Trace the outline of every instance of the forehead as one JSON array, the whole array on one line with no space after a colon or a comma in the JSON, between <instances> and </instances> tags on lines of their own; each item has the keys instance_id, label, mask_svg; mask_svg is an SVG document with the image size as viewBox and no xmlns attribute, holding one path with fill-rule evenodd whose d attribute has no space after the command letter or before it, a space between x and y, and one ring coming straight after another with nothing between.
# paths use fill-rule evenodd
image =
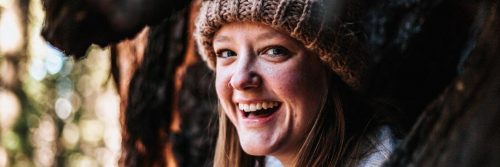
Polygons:
<instances>
[{"instance_id":1,"label":"forehead","mask_svg":"<svg viewBox=\"0 0 500 167\"><path fill-rule=\"evenodd\" d=\"M235 23L230 23L223 26L215 33L214 38L214 42L223 42L232 40L236 38L243 38L241 37L250 38L255 38L259 40L273 39L278 38L295 41L296 40L285 33L266 25L260 23L244 22L233 22Z\"/></svg>"}]
</instances>

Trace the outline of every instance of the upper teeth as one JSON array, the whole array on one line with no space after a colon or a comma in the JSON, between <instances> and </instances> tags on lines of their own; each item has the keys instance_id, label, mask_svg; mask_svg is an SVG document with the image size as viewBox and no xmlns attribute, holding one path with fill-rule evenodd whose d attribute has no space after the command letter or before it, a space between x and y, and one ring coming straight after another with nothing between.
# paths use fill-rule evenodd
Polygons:
<instances>
[{"instance_id":1,"label":"upper teeth","mask_svg":"<svg viewBox=\"0 0 500 167\"><path fill-rule=\"evenodd\" d=\"M239 109L246 112L252 112L263 109L267 109L272 108L278 106L278 102L262 102L258 103L245 104L239 103L238 105Z\"/></svg>"}]
</instances>

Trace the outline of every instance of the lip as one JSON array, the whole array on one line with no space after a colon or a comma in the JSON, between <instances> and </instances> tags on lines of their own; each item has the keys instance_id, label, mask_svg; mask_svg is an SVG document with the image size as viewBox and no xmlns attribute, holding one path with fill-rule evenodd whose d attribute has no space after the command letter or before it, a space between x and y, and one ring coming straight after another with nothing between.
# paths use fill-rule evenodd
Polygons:
<instances>
[{"instance_id":1,"label":"lip","mask_svg":"<svg viewBox=\"0 0 500 167\"><path fill-rule=\"evenodd\" d=\"M276 115L280 112L282 105L281 103L280 103L276 111L264 117L256 117L248 118L244 116L244 111L240 110L236 107L236 111L238 112L238 116L241 124L246 127L249 128L254 128L263 127L267 125L271 122L276 119Z\"/></svg>"}]
</instances>

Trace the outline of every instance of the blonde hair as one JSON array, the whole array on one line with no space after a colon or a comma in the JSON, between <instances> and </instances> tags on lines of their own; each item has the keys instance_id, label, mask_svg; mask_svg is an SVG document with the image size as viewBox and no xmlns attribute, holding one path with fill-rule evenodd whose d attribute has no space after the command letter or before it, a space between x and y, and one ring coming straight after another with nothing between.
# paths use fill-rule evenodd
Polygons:
<instances>
[{"instance_id":1,"label":"blonde hair","mask_svg":"<svg viewBox=\"0 0 500 167\"><path fill-rule=\"evenodd\" d=\"M326 96L321 109L318 113L310 130L293 163L296 166L351 166L355 165L363 150L358 148L360 135L354 135L357 133L349 133L346 137L346 127L344 111L344 103L341 98L345 94L341 87L342 82L335 76ZM219 106L219 132L216 147L214 162L214 167L226 167L233 166L246 167L265 166L263 156L254 156L246 154L242 149L240 145L237 133L235 128Z\"/></svg>"},{"instance_id":2,"label":"blonde hair","mask_svg":"<svg viewBox=\"0 0 500 167\"><path fill-rule=\"evenodd\" d=\"M215 156L214 161L214 167L231 167L235 166L244 167L249 167L264 166L264 157L252 156L245 153L242 149L238 138L237 133L235 128L227 117L224 113L219 104L219 129L218 138L216 144Z\"/></svg>"}]
</instances>

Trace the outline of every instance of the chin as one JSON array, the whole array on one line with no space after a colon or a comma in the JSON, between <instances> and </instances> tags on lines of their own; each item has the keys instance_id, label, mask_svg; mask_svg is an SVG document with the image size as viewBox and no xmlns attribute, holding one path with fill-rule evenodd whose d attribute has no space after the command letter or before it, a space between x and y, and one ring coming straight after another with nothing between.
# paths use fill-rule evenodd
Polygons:
<instances>
[{"instance_id":1,"label":"chin","mask_svg":"<svg viewBox=\"0 0 500 167\"><path fill-rule=\"evenodd\" d=\"M265 148L253 145L252 146L244 145L243 144L241 145L244 152L250 155L255 156L265 156L271 154L271 151Z\"/></svg>"},{"instance_id":2,"label":"chin","mask_svg":"<svg viewBox=\"0 0 500 167\"><path fill-rule=\"evenodd\" d=\"M276 151L278 148L278 144L274 141L259 140L255 140L255 137L251 138L247 138L246 140L241 138L240 139L240 144L244 152L250 155L257 156L262 156L269 155Z\"/></svg>"}]
</instances>

